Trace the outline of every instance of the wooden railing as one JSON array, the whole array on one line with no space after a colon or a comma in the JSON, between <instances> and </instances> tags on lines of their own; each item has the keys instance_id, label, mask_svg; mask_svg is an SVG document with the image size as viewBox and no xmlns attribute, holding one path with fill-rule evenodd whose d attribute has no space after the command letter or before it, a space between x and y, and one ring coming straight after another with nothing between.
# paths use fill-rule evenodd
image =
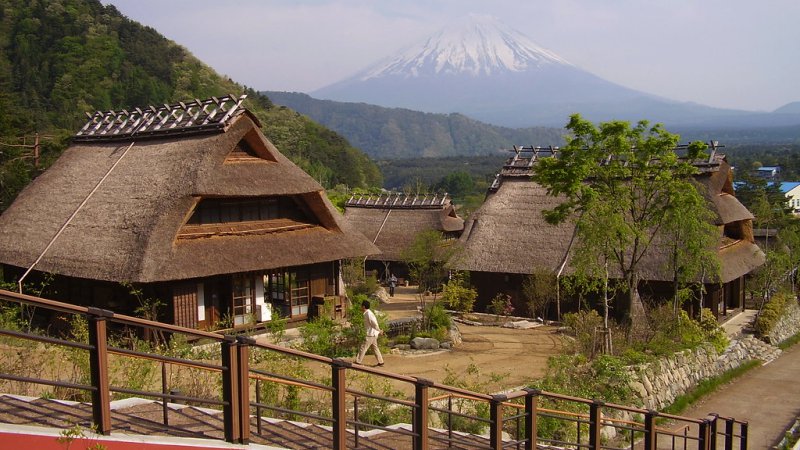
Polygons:
<instances>
[{"instance_id":1,"label":"wooden railing","mask_svg":"<svg viewBox=\"0 0 800 450\"><path fill-rule=\"evenodd\" d=\"M224 440L247 445L253 437L262 436L262 414L271 417L287 415L311 422L330 426L330 449L359 448L362 430L379 429L409 440L403 448L426 449L435 444L458 447L496 449L511 448L531 450L546 445L577 449L630 448L679 448L716 449L718 444L727 449L747 449L747 422L716 415L695 419L532 389L523 389L501 395L487 395L411 376L406 376L262 342L246 336L228 336L130 317L95 308L87 308L0 290L0 308L21 306L34 309L41 319L57 313L84 316L88 321L88 343L6 327L0 328L0 336L61 346L89 353L89 384L0 373L0 379L88 392L91 398L92 420L100 435L113 432L110 404L112 394L131 395L157 399L163 403L164 423L169 424L168 402L182 401L222 409ZM116 334L120 329L136 330L143 335L159 335L173 340L178 334L219 351L218 360L211 362L109 345L109 330ZM152 391L112 385L109 373L109 355L151 361L161 365L161 391ZM171 390L167 378L167 366L188 367L220 378L221 392L218 397L186 395ZM265 383L328 395L324 410L295 409L266 402L260 394ZM264 352L318 366L331 376L322 382L251 367L251 361ZM410 430L363 421L359 414L360 404L369 401L384 402L392 409L408 410L411 421ZM347 385L358 376L371 377L402 386L414 394L404 398L379 394ZM489 431L487 437L455 432L454 417ZM545 423L567 423L574 427L575 433L545 435ZM625 439L605 439L603 429L616 429ZM453 401L469 402L467 410L455 410ZM441 419L442 427L432 428L432 413ZM255 430L251 429L251 412L256 412ZM671 426L657 425L657 421L669 421ZM617 418L626 412L631 420Z\"/></svg>"}]
</instances>

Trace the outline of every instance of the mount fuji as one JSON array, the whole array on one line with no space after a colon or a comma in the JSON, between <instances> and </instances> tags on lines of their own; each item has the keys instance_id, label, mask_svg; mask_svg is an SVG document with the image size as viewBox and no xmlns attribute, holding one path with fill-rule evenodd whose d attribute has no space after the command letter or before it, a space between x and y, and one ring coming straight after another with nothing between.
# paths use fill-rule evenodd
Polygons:
<instances>
[{"instance_id":1,"label":"mount fuji","mask_svg":"<svg viewBox=\"0 0 800 450\"><path fill-rule=\"evenodd\" d=\"M564 126L570 114L577 112L594 121L617 119L636 121L644 118L673 125L698 125L704 122L735 121L755 113L718 109L693 103L681 103L627 88L601 78L574 65L555 53L540 46L520 32L507 27L492 17L471 15L440 31L422 42L351 77L309 93L315 98L346 102L360 102L389 107L398 107L427 112L444 113L458 112L482 121L507 127Z\"/></svg>"}]
</instances>

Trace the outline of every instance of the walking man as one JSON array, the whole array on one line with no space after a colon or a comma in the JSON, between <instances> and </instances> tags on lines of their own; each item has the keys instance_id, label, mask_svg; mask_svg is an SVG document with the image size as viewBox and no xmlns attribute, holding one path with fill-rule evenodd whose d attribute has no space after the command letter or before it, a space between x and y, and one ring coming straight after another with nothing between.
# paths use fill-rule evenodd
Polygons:
<instances>
[{"instance_id":1,"label":"walking man","mask_svg":"<svg viewBox=\"0 0 800 450\"><path fill-rule=\"evenodd\" d=\"M363 317L366 334L365 340L360 349L355 361L358 364L362 364L365 355L370 346L373 348L376 358L378 362L378 366L384 366L384 361L378 345L378 337L381 332L377 319L373 312L370 309L370 300L364 300L361 305L363 313Z\"/></svg>"},{"instance_id":2,"label":"walking man","mask_svg":"<svg viewBox=\"0 0 800 450\"><path fill-rule=\"evenodd\" d=\"M389 281L389 289L390 287L389 293L392 298L394 295L395 288L397 283L397 279L394 274L391 274Z\"/></svg>"}]
</instances>

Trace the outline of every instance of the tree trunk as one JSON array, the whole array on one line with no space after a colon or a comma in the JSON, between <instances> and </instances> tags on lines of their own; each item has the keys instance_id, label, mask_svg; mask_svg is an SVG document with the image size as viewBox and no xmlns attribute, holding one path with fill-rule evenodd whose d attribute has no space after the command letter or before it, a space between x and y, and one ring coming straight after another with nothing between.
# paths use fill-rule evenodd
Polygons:
<instances>
[{"instance_id":1,"label":"tree trunk","mask_svg":"<svg viewBox=\"0 0 800 450\"><path fill-rule=\"evenodd\" d=\"M628 279L629 299L628 320L629 328L628 339L630 343L636 340L641 340L646 336L648 327L645 308L638 291L638 276L635 274L631 274L626 278Z\"/></svg>"}]
</instances>

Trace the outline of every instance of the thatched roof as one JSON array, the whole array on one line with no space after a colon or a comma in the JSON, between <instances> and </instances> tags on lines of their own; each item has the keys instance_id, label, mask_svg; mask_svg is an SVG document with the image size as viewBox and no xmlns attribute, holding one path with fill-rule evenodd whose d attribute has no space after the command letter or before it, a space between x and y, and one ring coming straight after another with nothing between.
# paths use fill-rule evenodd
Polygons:
<instances>
[{"instance_id":1,"label":"thatched roof","mask_svg":"<svg viewBox=\"0 0 800 450\"><path fill-rule=\"evenodd\" d=\"M566 259L565 274L571 273L568 260L574 225L569 222L551 226L543 218L542 211L554 208L563 200L548 195L545 188L532 181L531 176L537 158L554 156L558 149L534 147L527 155L518 148L504 166L490 189L485 202L469 219L461 238L465 254L459 265L464 270L502 273L529 274L539 270L548 270L557 273ZM730 168L724 156L715 152L709 159L695 164L701 172L695 178L705 189L705 194L717 217L715 221L719 226L739 221L745 238L732 242L721 240L719 254L721 260L723 281L727 282L749 272L764 263L764 255L753 242L751 221L753 216L733 195ZM668 281L672 279L668 269L668 248L655 245L645 257L640 266L644 280Z\"/></svg>"},{"instance_id":2,"label":"thatched roof","mask_svg":"<svg viewBox=\"0 0 800 450\"><path fill-rule=\"evenodd\" d=\"M96 189L36 266L36 270L76 277L111 281L154 282L269 269L328 261L377 253L375 246L351 229L326 198L320 185L280 153L263 135L249 112L240 111L229 116L221 126L193 130L190 135L152 133L146 139L131 137L114 140L89 138L72 144L53 165L20 193L16 200L0 218L0 263L29 268L91 192ZM311 225L294 231L228 234L196 239L177 239L178 234L201 199L216 197L262 197L266 196L290 196L313 218ZM245 145L255 156L234 151Z\"/></svg>"},{"instance_id":3,"label":"thatched roof","mask_svg":"<svg viewBox=\"0 0 800 450\"><path fill-rule=\"evenodd\" d=\"M377 196L355 196L346 202L345 218L352 227L360 232L376 245L382 253L369 259L388 261L401 261L402 252L411 245L418 234L425 231L432 230L457 233L464 229L464 220L457 215L448 196L414 196L394 193Z\"/></svg>"}]
</instances>

